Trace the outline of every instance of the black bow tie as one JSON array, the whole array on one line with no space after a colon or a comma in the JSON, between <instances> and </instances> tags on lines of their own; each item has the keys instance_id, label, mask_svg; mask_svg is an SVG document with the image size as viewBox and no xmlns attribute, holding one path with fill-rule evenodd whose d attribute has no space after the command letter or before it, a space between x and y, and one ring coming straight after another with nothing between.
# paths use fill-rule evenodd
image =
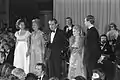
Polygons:
<instances>
[{"instance_id":1,"label":"black bow tie","mask_svg":"<svg viewBox=\"0 0 120 80\"><path fill-rule=\"evenodd\" d=\"M55 33L55 31L53 30L50 31Z\"/></svg>"}]
</instances>

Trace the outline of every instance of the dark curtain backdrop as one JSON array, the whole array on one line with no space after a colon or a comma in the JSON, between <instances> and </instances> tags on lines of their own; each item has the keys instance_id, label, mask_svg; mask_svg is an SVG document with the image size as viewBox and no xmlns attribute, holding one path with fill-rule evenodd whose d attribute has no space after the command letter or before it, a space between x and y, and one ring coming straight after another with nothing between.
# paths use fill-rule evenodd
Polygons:
<instances>
[{"instance_id":1,"label":"dark curtain backdrop","mask_svg":"<svg viewBox=\"0 0 120 80\"><path fill-rule=\"evenodd\" d=\"M73 20L73 24L80 24L83 28L84 26L84 19L87 15L91 14L96 17L96 22L95 24L100 34L106 33L108 26L108 25L110 22L114 22L118 27L120 30L120 0L54 0L53 15L58 21L60 25L60 27L62 30L65 25L65 18L69 16L70 18L71 16Z\"/></svg>"}]
</instances>

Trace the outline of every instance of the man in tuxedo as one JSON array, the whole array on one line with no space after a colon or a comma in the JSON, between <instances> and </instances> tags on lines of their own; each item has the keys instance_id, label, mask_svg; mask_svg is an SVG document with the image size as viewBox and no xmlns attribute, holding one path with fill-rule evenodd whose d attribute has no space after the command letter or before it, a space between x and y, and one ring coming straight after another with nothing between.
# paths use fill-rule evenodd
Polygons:
<instances>
[{"instance_id":1,"label":"man in tuxedo","mask_svg":"<svg viewBox=\"0 0 120 80\"><path fill-rule=\"evenodd\" d=\"M99 34L97 30L94 25L95 21L95 20L94 16L90 15L88 15L85 19L85 26L88 28L86 37L85 42L85 48L84 55L84 59L83 62L85 67L86 65L87 73L87 80L90 80L92 75L92 71L94 68L95 70L97 66L97 62L100 56L100 48L98 44L99 40Z\"/></svg>"},{"instance_id":2,"label":"man in tuxedo","mask_svg":"<svg viewBox=\"0 0 120 80\"><path fill-rule=\"evenodd\" d=\"M73 27L74 25L72 23L72 18L71 17L67 17L66 20L66 26L64 27L64 31L67 39L69 40L69 39L73 34L72 29L73 31Z\"/></svg>"},{"instance_id":3,"label":"man in tuxedo","mask_svg":"<svg viewBox=\"0 0 120 80\"><path fill-rule=\"evenodd\" d=\"M48 46L48 47L51 51L50 55L49 56L48 64L49 72L49 78L54 77L56 77L60 79L61 75L61 61L62 63L61 53L67 45L68 43L66 38L64 34L64 31L63 31L58 28L58 24L56 19L51 19L53 20L49 21L49 27L51 31L50 36L50 40Z\"/></svg>"},{"instance_id":4,"label":"man in tuxedo","mask_svg":"<svg viewBox=\"0 0 120 80\"><path fill-rule=\"evenodd\" d=\"M67 17L65 20L66 24L64 28L65 35L68 41L69 41L69 39L73 34L73 26L74 26L72 22L72 18L71 17ZM65 58L62 62L63 64L62 63L63 69L62 67L63 71L62 69L63 72L63 75L66 76L68 72L69 63L68 65L69 61L70 55L69 47L67 48L66 49L64 53L66 54L64 54Z\"/></svg>"}]
</instances>

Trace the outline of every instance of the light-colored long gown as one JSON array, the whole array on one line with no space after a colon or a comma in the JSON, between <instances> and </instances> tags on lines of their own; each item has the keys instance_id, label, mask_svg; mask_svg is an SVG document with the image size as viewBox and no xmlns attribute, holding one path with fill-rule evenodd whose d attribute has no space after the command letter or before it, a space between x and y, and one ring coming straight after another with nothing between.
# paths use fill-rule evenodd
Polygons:
<instances>
[{"instance_id":1,"label":"light-colored long gown","mask_svg":"<svg viewBox=\"0 0 120 80\"><path fill-rule=\"evenodd\" d=\"M31 52L30 59L30 72L34 72L35 66L37 63L44 63L44 59L45 45L44 47L45 42L43 36L43 32L39 30L35 33L35 32L32 33L31 38L31 44L30 51L31 49L30 54Z\"/></svg>"},{"instance_id":2,"label":"light-colored long gown","mask_svg":"<svg viewBox=\"0 0 120 80\"><path fill-rule=\"evenodd\" d=\"M68 79L72 79L76 77L77 76L82 76L86 78L85 74L86 76L85 71L85 67L83 65L83 57L84 53L83 55L84 51L84 45L83 47L84 41L84 37L80 37L80 36L77 38L76 39L72 36L70 39L70 40L71 54L69 62L69 66Z\"/></svg>"},{"instance_id":3,"label":"light-colored long gown","mask_svg":"<svg viewBox=\"0 0 120 80\"><path fill-rule=\"evenodd\" d=\"M14 61L13 65L18 68L20 68L24 70L26 74L29 73L29 57L30 56L26 57L26 54L28 50L28 37L30 36L30 32L29 31L25 31L27 32L23 35L19 35L19 31L18 30L15 34L15 36L17 40L14 54Z\"/></svg>"}]
</instances>

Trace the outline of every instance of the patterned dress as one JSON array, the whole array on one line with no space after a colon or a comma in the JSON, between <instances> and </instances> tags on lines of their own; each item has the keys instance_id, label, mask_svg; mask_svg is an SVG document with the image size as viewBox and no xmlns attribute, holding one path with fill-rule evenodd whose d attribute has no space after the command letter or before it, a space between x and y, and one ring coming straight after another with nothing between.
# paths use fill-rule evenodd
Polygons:
<instances>
[{"instance_id":1,"label":"patterned dress","mask_svg":"<svg viewBox=\"0 0 120 80\"><path fill-rule=\"evenodd\" d=\"M77 76L81 76L85 77L85 67L83 65L83 57L84 47L83 46L84 42L84 38L79 36L78 38L74 39L74 37L71 37L70 41L71 53L70 59L69 62L69 67L68 78L71 79L75 78Z\"/></svg>"},{"instance_id":2,"label":"patterned dress","mask_svg":"<svg viewBox=\"0 0 120 80\"><path fill-rule=\"evenodd\" d=\"M42 33L39 29L36 33L34 31L31 36L31 40L30 53L31 54L30 59L30 72L34 72L35 66L37 63L44 63L44 59L45 45L44 47L45 42L43 36L43 31Z\"/></svg>"}]
</instances>

